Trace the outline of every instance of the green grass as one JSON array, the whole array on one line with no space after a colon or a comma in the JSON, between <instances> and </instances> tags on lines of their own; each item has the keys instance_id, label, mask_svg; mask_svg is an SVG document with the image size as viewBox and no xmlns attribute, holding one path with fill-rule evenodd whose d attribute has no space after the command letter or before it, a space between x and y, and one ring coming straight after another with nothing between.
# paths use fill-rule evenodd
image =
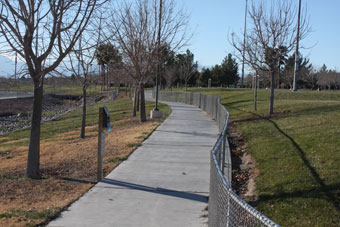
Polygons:
<instances>
[{"instance_id":1,"label":"green grass","mask_svg":"<svg viewBox=\"0 0 340 227\"><path fill-rule=\"evenodd\" d=\"M116 163L120 163L126 160L127 160L128 157L127 156L125 157L115 157L108 160L107 161L107 162Z\"/></svg>"},{"instance_id":2,"label":"green grass","mask_svg":"<svg viewBox=\"0 0 340 227\"><path fill-rule=\"evenodd\" d=\"M130 143L129 142L128 147L137 147L141 146L141 143Z\"/></svg>"},{"instance_id":3,"label":"green grass","mask_svg":"<svg viewBox=\"0 0 340 227\"><path fill-rule=\"evenodd\" d=\"M56 136L59 134L77 130L80 135L80 131L82 110L83 109L79 108L71 112L56 119L42 124L41 129L41 140L47 140L52 141L56 140ZM131 99L127 98L122 98L114 101L110 101L105 103L101 103L88 106L87 113L86 126L92 126L98 124L98 111L99 107L106 105L109 110L111 123L118 120L122 119L124 117L132 115L132 103ZM6 154L10 152L14 149L19 146L28 146L29 140L30 129L26 129L11 133L7 135L0 136L0 147L5 149ZM170 108L164 104L160 104L160 110L164 112L168 116L170 112ZM154 106L154 102L146 102L146 110L148 115L150 111ZM11 141L10 145L5 143ZM96 130L95 128L90 131Z\"/></svg>"},{"instance_id":4,"label":"green grass","mask_svg":"<svg viewBox=\"0 0 340 227\"><path fill-rule=\"evenodd\" d=\"M275 96L274 111L279 113L271 117L266 116L269 108L269 90L259 90L258 112L253 110L253 93L248 89L193 89L190 91L198 91L221 96L221 101L231 113L231 120L238 120L237 126L248 143L248 150L254 157L259 166L260 174L256 181L256 187L259 198L257 202L253 204L256 208L282 226L339 226L340 218L340 92L328 91L303 91L293 92L285 90L275 90Z\"/></svg>"},{"instance_id":5,"label":"green grass","mask_svg":"<svg viewBox=\"0 0 340 227\"><path fill-rule=\"evenodd\" d=\"M82 87L81 85L58 85L54 86L45 84L44 87L44 93L51 93L67 95L81 95L83 94ZM34 87L32 82L32 84L21 84L18 86L13 86L11 87L11 91L32 92ZM97 95L100 93L101 87L97 85L92 85L87 88L87 95L94 96L92 95Z\"/></svg>"},{"instance_id":6,"label":"green grass","mask_svg":"<svg viewBox=\"0 0 340 227\"><path fill-rule=\"evenodd\" d=\"M40 212L36 210L30 210L14 209L9 212L4 213L0 213L0 219L5 218L19 217L23 217L29 219L48 219L53 217L61 211L61 208L55 207Z\"/></svg>"},{"instance_id":7,"label":"green grass","mask_svg":"<svg viewBox=\"0 0 340 227\"><path fill-rule=\"evenodd\" d=\"M11 150L3 150L5 151L0 151L0 156L5 155L7 155L11 153Z\"/></svg>"},{"instance_id":8,"label":"green grass","mask_svg":"<svg viewBox=\"0 0 340 227\"><path fill-rule=\"evenodd\" d=\"M0 180L15 180L20 178L22 177L14 174L1 174L0 172Z\"/></svg>"}]
</instances>

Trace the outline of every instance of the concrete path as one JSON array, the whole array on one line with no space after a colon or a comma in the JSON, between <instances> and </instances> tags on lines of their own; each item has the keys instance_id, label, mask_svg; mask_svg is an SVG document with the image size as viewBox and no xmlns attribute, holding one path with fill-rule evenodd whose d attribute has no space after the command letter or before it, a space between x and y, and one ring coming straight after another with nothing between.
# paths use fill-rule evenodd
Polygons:
<instances>
[{"instance_id":1,"label":"concrete path","mask_svg":"<svg viewBox=\"0 0 340 227\"><path fill-rule=\"evenodd\" d=\"M217 139L218 129L216 123L204 112L196 107L179 103L167 103L172 107L172 113L168 118L130 157L75 203L57 219L51 222L47 226L111 226L124 227L129 226L138 227L174 227L207 226L207 211L203 210L207 207L207 200L209 193L209 173L210 165L209 161L210 151Z\"/></svg>"}]
</instances>

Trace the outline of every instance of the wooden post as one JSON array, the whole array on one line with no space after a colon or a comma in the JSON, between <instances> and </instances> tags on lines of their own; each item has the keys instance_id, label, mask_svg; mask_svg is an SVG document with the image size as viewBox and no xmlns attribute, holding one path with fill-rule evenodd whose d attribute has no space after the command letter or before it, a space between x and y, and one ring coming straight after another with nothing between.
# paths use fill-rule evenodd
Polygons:
<instances>
[{"instance_id":1,"label":"wooden post","mask_svg":"<svg viewBox=\"0 0 340 227\"><path fill-rule=\"evenodd\" d=\"M258 79L258 75L256 74L254 78L254 87L253 85L254 89L254 109L256 112L257 108L257 91L258 87L257 89Z\"/></svg>"},{"instance_id":2,"label":"wooden post","mask_svg":"<svg viewBox=\"0 0 340 227\"><path fill-rule=\"evenodd\" d=\"M103 178L103 157L104 153L105 137L105 132L103 129L103 113L104 109L105 108L101 107L99 108L99 112L98 131L98 150L97 169L97 180L98 182L102 180Z\"/></svg>"}]
</instances>

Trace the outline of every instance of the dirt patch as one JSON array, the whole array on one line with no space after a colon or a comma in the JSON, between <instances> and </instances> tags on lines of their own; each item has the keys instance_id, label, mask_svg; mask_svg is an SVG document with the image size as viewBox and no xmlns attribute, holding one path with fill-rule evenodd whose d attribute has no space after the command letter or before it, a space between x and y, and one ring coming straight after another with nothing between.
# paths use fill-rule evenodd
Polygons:
<instances>
[{"instance_id":1,"label":"dirt patch","mask_svg":"<svg viewBox=\"0 0 340 227\"><path fill-rule=\"evenodd\" d=\"M41 141L41 167L43 180L32 180L24 178L27 156L27 147L18 147L8 155L0 155L0 226L20 226L35 225L44 222L53 217L93 186L96 180L97 152L97 145L98 139L95 127L87 127L87 134L85 139L80 139L78 135L79 131L70 132L59 135L57 141L50 142L46 141ZM121 162L126 159L131 152L147 137L147 133L151 132L158 126L159 122L150 120L145 123L139 123L138 119L130 117L113 123L112 131L106 134L105 154L103 167L105 176L109 173Z\"/></svg>"},{"instance_id":2,"label":"dirt patch","mask_svg":"<svg viewBox=\"0 0 340 227\"><path fill-rule=\"evenodd\" d=\"M255 180L259 173L255 160L251 155L247 153L247 143L242 137L241 133L237 129L237 123L232 121L229 125L228 139L230 146L231 150L232 166L232 187L235 192L242 198L249 202L255 201L257 197L256 190Z\"/></svg>"}]
</instances>

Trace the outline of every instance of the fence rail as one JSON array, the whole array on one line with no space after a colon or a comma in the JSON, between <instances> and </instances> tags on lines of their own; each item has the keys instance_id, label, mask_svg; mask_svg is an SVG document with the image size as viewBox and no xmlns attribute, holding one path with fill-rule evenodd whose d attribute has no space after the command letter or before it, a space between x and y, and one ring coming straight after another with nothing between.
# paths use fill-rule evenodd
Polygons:
<instances>
[{"instance_id":1,"label":"fence rail","mask_svg":"<svg viewBox=\"0 0 340 227\"><path fill-rule=\"evenodd\" d=\"M229 113L220 102L220 97L191 92L163 92L159 92L159 101L181 102L197 106L210 114L214 117L218 125L220 134L216 143L211 153L210 163L210 181L209 204L209 218L208 223L210 227L231 226L279 226L247 203L236 194L233 191L231 187L232 170L231 163L231 155L227 135L229 117Z\"/></svg>"},{"instance_id":2,"label":"fence rail","mask_svg":"<svg viewBox=\"0 0 340 227\"><path fill-rule=\"evenodd\" d=\"M0 91L0 99L10 99L25 98L29 98L33 97L33 93L31 92L12 91Z\"/></svg>"}]
</instances>

